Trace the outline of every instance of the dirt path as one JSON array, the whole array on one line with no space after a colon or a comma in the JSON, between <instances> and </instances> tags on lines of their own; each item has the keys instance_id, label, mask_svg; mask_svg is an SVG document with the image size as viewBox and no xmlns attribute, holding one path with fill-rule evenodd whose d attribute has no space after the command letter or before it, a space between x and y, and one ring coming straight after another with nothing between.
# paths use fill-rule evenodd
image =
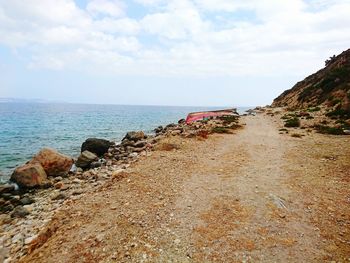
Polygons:
<instances>
[{"instance_id":1,"label":"dirt path","mask_svg":"<svg viewBox=\"0 0 350 263\"><path fill-rule=\"evenodd\" d=\"M177 144L181 149L170 152L157 151L132 167L128 174L120 174L103 187L75 201L68 201L64 209L57 214L50 227L56 232L44 245L25 258L22 262L248 262L315 262L333 260L345 261L350 260L350 191L347 186L350 176L350 141L344 137L314 135L301 139L279 134L276 119L264 115L243 118L247 126L233 135L216 135L206 140L172 138L168 141Z\"/></svg>"}]
</instances>

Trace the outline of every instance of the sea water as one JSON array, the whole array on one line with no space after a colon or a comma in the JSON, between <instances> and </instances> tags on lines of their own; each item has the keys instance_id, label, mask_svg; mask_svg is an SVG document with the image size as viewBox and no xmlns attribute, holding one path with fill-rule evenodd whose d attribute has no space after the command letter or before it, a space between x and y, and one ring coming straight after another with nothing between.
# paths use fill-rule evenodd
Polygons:
<instances>
[{"instance_id":1,"label":"sea water","mask_svg":"<svg viewBox=\"0 0 350 263\"><path fill-rule=\"evenodd\" d=\"M142 130L150 134L155 127L175 122L182 118L185 118L189 112L215 109L218 107L179 107L157 106L132 106L110 105L73 104L25 103L0 103L0 175L0 180L7 180L10 174L16 166L26 162L43 147L49 147L54 148L63 153L75 157L79 155L81 144L88 138L92 137L103 138L114 141L120 141L127 131Z\"/></svg>"}]
</instances>

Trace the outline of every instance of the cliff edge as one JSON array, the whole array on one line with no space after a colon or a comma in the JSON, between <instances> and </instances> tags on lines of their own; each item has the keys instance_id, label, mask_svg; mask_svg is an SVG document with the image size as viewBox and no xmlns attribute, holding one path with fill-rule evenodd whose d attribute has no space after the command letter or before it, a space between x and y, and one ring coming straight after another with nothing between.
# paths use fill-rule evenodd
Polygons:
<instances>
[{"instance_id":1,"label":"cliff edge","mask_svg":"<svg viewBox=\"0 0 350 263\"><path fill-rule=\"evenodd\" d=\"M280 107L284 106L293 109L301 109L323 105L328 108L332 108L338 111L340 115L350 115L350 49L348 49L340 54L340 55L332 57L325 61L326 66L322 69L299 82L295 86L288 90L287 90L274 100L272 106L276 107Z\"/></svg>"}]
</instances>

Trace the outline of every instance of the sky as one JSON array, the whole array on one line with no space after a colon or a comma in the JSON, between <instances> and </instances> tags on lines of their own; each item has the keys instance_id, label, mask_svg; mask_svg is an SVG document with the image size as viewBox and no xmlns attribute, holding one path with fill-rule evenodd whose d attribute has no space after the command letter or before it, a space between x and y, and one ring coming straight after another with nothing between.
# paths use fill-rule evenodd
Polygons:
<instances>
[{"instance_id":1,"label":"sky","mask_svg":"<svg viewBox=\"0 0 350 263\"><path fill-rule=\"evenodd\" d=\"M310 74L323 67L326 58L350 48L350 0L158 0L0 0L0 97L33 98L67 102L109 104L209 106L250 106L270 104L276 96Z\"/></svg>"}]
</instances>

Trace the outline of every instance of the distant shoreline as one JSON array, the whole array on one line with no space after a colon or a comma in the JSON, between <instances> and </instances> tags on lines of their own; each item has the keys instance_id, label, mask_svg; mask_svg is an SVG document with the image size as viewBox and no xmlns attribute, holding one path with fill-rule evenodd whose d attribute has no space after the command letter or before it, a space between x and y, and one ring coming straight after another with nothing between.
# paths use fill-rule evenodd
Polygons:
<instances>
[{"instance_id":1,"label":"distant shoreline","mask_svg":"<svg viewBox=\"0 0 350 263\"><path fill-rule=\"evenodd\" d=\"M189 112L210 109L222 109L218 107L163 106L129 105L75 104L23 102L4 102L0 104L0 114L1 112L1 105L10 105L10 114L8 117L0 116L0 120L8 124L5 130L0 128L0 137L3 132L3 138L10 142L0 144L4 149L8 149L6 153L0 153L0 173L4 174L0 177L0 181L6 181L16 166L20 165L42 148L49 147L57 149L65 154L75 157L79 154L81 143L86 139L90 137L95 137L107 139L117 142L121 140L125 133L131 130L141 130L151 134L154 128L160 125L166 125L172 122L177 122L180 118L185 118ZM240 114L252 107L237 108ZM35 103L38 107L37 111L33 110L30 106ZM24 127L29 132L22 132L20 127ZM11 116L12 112L19 112L15 116ZM68 129L68 131L60 133L60 130ZM13 160L15 155L18 161ZM81 118L77 118L81 115L85 115ZM17 121L13 121L17 118L21 118ZM31 125L37 127L32 129ZM91 122L96 123L92 126ZM24 107L23 111L20 107ZM49 112L44 114L41 112ZM84 131L80 130L84 127ZM45 138L43 142L41 138Z\"/></svg>"}]
</instances>

